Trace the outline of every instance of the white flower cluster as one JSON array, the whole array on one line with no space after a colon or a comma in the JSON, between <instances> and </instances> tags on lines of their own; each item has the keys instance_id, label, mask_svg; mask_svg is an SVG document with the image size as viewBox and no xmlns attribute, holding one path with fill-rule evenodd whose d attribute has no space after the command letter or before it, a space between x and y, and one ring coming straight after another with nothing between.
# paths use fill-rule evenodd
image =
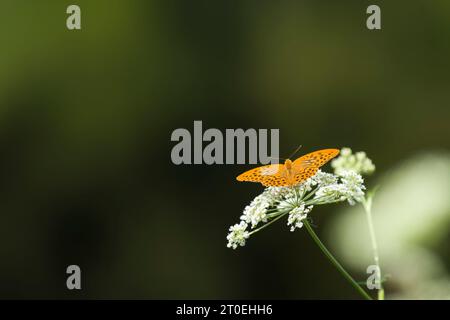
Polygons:
<instances>
[{"instance_id":1,"label":"white flower cluster","mask_svg":"<svg viewBox=\"0 0 450 320\"><path fill-rule=\"evenodd\" d=\"M250 204L245 207L243 214L240 219L248 224L250 224L252 229L256 227L260 222L267 222L267 217L266 213L268 209L276 203L281 196L287 192L289 188L281 187L270 187L265 189L263 193L257 196Z\"/></svg>"},{"instance_id":2,"label":"white flower cluster","mask_svg":"<svg viewBox=\"0 0 450 320\"><path fill-rule=\"evenodd\" d=\"M361 175L353 171L347 171L342 173L341 180L343 185L345 185L347 189L346 192L345 197L350 204L354 206L355 202L361 202L363 199L365 194L364 191L366 188L364 184L364 181Z\"/></svg>"},{"instance_id":3,"label":"white flower cluster","mask_svg":"<svg viewBox=\"0 0 450 320\"><path fill-rule=\"evenodd\" d=\"M341 178L340 176L341 183L336 183L327 185L320 188L318 190L315 194L314 198L319 204L326 203L344 201L346 200L352 205L363 200L365 187L363 183L364 183L362 176L357 173L353 171L343 171Z\"/></svg>"},{"instance_id":4,"label":"white flower cluster","mask_svg":"<svg viewBox=\"0 0 450 320\"><path fill-rule=\"evenodd\" d=\"M335 174L340 175L344 174L344 172L350 170L360 174L367 175L373 173L375 170L375 166L370 158L368 158L365 152L357 152L353 154L351 148L342 148L339 157L331 161L331 165L333 168Z\"/></svg>"},{"instance_id":5,"label":"white flower cluster","mask_svg":"<svg viewBox=\"0 0 450 320\"><path fill-rule=\"evenodd\" d=\"M244 246L246 241L251 235L259 230L254 228L261 223L271 223L275 218L279 218L284 215L288 215L288 220L287 224L292 231L303 226L303 220L307 218L307 214L317 205L339 202L347 200L351 204L363 200L365 187L361 175L353 171L342 171L342 176L323 172L320 169L314 176L293 187L269 187L265 189L263 193L257 196L249 205L245 207L240 223L230 227L230 232L227 237L228 243L228 247L235 249L239 246ZM247 228L255 229L249 232Z\"/></svg>"},{"instance_id":6,"label":"white flower cluster","mask_svg":"<svg viewBox=\"0 0 450 320\"><path fill-rule=\"evenodd\" d=\"M249 232L245 229L247 229L247 224L243 221L240 222L240 223L230 227L229 230L230 232L227 237L228 242L227 247L235 249L239 246L244 246L247 238L249 237Z\"/></svg>"},{"instance_id":7,"label":"white flower cluster","mask_svg":"<svg viewBox=\"0 0 450 320\"><path fill-rule=\"evenodd\" d=\"M306 207L304 202L300 206L296 207L289 212L288 220L287 225L292 227L290 229L291 232L295 231L296 228L300 228L304 225L302 221L307 218L307 213L308 213L312 210L313 206L311 205Z\"/></svg>"}]
</instances>

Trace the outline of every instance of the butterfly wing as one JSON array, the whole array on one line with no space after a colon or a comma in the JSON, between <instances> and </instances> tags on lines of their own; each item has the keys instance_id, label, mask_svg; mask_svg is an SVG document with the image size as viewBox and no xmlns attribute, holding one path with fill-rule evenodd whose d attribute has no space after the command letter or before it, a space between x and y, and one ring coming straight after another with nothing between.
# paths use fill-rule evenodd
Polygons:
<instances>
[{"instance_id":1,"label":"butterfly wing","mask_svg":"<svg viewBox=\"0 0 450 320\"><path fill-rule=\"evenodd\" d=\"M335 157L339 154L339 149L323 149L305 155L299 158L294 161L292 166L293 176L294 183L297 184L303 181L316 174L319 168L325 164L330 160Z\"/></svg>"},{"instance_id":2,"label":"butterfly wing","mask_svg":"<svg viewBox=\"0 0 450 320\"><path fill-rule=\"evenodd\" d=\"M272 164L269 165L258 167L245 172L240 175L236 178L239 181L259 182L265 186L285 186L289 185L287 177L287 173L284 164Z\"/></svg>"}]
</instances>

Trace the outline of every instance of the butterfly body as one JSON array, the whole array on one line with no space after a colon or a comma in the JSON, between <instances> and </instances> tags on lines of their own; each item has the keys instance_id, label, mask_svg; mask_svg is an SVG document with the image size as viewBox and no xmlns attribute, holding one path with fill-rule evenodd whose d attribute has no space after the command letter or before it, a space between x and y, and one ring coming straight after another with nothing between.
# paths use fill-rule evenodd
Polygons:
<instances>
[{"instance_id":1,"label":"butterfly body","mask_svg":"<svg viewBox=\"0 0 450 320\"><path fill-rule=\"evenodd\" d=\"M312 176L315 175L320 167L339 154L339 149L323 149L305 155L293 161L287 159L284 164L274 164L258 167L245 172L240 175L236 178L239 181L259 182L265 186L292 186L300 183Z\"/></svg>"},{"instance_id":2,"label":"butterfly body","mask_svg":"<svg viewBox=\"0 0 450 320\"><path fill-rule=\"evenodd\" d=\"M290 171L291 171L292 167L292 161L290 159L286 159L288 160L285 160L285 164L284 164L287 170Z\"/></svg>"}]
</instances>

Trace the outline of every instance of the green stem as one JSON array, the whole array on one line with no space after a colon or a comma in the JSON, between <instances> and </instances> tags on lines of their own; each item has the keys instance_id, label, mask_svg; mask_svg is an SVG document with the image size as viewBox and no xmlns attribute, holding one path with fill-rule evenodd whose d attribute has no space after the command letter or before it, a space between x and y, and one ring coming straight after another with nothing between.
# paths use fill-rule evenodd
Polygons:
<instances>
[{"instance_id":1,"label":"green stem","mask_svg":"<svg viewBox=\"0 0 450 320\"><path fill-rule=\"evenodd\" d=\"M279 215L275 218L271 220L262 226L257 229L254 230L249 233L249 237L250 236L259 231L265 228L279 219L284 216L288 213L289 213L289 210L285 211L283 211L279 212Z\"/></svg>"},{"instance_id":2,"label":"green stem","mask_svg":"<svg viewBox=\"0 0 450 320\"><path fill-rule=\"evenodd\" d=\"M302 200L306 202L306 200L307 200L313 196L320 187L319 186L317 187L309 193L306 196L302 197Z\"/></svg>"},{"instance_id":3,"label":"green stem","mask_svg":"<svg viewBox=\"0 0 450 320\"><path fill-rule=\"evenodd\" d=\"M376 265L379 272L378 277L379 284L378 295L378 300L384 300L384 289L381 280L381 270L379 260L378 248L377 241L373 224L372 211L371 209L372 205L372 197L370 196L361 201L365 210L369 229L374 260L375 265Z\"/></svg>"},{"instance_id":4,"label":"green stem","mask_svg":"<svg viewBox=\"0 0 450 320\"><path fill-rule=\"evenodd\" d=\"M364 298L368 300L373 300L366 292L350 275L334 257L321 241L310 225L306 218L304 224L308 232L318 246L325 255L338 270L352 285Z\"/></svg>"}]
</instances>

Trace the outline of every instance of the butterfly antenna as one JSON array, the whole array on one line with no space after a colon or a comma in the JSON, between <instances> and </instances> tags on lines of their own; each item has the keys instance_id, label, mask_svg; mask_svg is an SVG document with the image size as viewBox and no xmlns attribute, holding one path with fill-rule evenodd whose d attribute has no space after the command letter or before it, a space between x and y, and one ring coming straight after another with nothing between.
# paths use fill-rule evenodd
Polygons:
<instances>
[{"instance_id":1,"label":"butterfly antenna","mask_svg":"<svg viewBox=\"0 0 450 320\"><path fill-rule=\"evenodd\" d=\"M290 158L291 158L301 149L302 145L299 145L296 149L289 157Z\"/></svg>"}]
</instances>

